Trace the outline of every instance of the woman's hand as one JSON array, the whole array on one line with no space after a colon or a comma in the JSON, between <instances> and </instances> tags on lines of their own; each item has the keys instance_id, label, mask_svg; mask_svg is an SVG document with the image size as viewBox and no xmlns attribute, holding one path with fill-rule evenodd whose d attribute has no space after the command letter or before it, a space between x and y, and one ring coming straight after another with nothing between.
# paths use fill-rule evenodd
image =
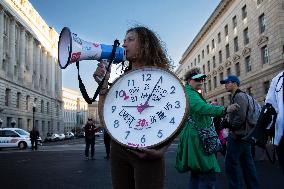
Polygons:
<instances>
[{"instance_id":1,"label":"woman's hand","mask_svg":"<svg viewBox=\"0 0 284 189\"><path fill-rule=\"evenodd\" d=\"M101 89L100 94L105 94L107 92L108 86L108 81L110 77L111 70L111 66L109 71L106 70L106 66L107 62L100 61L102 62L98 63L98 66L96 70L93 75L93 76L95 80L98 84L102 81L104 76L105 76L104 84L103 85Z\"/></svg>"},{"instance_id":2,"label":"woman's hand","mask_svg":"<svg viewBox=\"0 0 284 189\"><path fill-rule=\"evenodd\" d=\"M128 150L135 154L140 158L142 159L153 160L162 158L168 147L168 145L164 146L158 149L139 148L136 150Z\"/></svg>"}]
</instances>

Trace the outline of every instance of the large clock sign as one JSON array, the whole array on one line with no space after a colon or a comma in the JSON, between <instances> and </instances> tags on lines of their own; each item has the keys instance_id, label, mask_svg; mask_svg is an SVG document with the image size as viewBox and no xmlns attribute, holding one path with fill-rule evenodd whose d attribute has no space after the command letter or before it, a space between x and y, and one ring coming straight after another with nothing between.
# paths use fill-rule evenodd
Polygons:
<instances>
[{"instance_id":1,"label":"large clock sign","mask_svg":"<svg viewBox=\"0 0 284 189\"><path fill-rule=\"evenodd\" d=\"M175 135L180 129L188 111L188 101L183 86L177 77L169 71L161 68L151 67L143 67L131 71L119 78L112 86L106 96L103 112L103 117L106 128L114 140L123 145L129 147L137 148L138 147L153 147L161 144Z\"/></svg>"}]
</instances>

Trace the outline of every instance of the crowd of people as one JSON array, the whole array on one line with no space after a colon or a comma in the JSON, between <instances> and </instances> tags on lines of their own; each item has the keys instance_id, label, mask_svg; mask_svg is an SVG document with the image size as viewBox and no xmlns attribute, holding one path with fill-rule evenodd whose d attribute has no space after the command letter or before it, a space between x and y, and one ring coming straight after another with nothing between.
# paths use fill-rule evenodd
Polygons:
<instances>
[{"instance_id":1,"label":"crowd of people","mask_svg":"<svg viewBox=\"0 0 284 189\"><path fill-rule=\"evenodd\" d=\"M252 123L249 119L251 113L249 109L253 106L248 98L252 98L240 89L241 82L237 76L231 75L219 82L225 85L226 91L230 93L232 97L229 105L225 107L214 103L208 103L199 91L202 87L207 75L201 73L199 69L191 69L185 75L185 91L189 100L189 105L190 111L187 119L179 136L179 141L176 158L176 167L179 172L190 172L190 182L188 188L193 189L218 188L216 181L216 173L221 172L216 153L221 152L225 157L225 172L227 179L229 189L240 189L244 188L253 189L259 189L260 185L252 155L252 143L244 138L251 132ZM105 139L106 143L111 143L111 148L106 146L106 150L107 154L106 159L110 158L113 189L164 189L165 167L164 156L169 144L158 148L150 149L145 148L137 150L130 150L113 140L110 140L109 135L105 131ZM129 62L129 66L125 72L145 66L153 66L168 69L170 68L170 62L160 40L154 32L147 28L142 26L138 26L127 30L123 46L126 52L126 57ZM277 147L279 163L283 166L284 140L283 133L284 129L283 110L283 71L273 79L265 102L271 104L277 113L277 118L275 124L275 138L274 143ZM95 80L99 83L102 77L106 76L106 79L99 96L99 115L102 121L103 115L102 108L104 103L105 95L109 89L108 82L111 70L107 70L103 63L99 63L94 75ZM94 143L92 139L86 139L86 156L88 159L88 146ZM86 125L85 131L93 132L91 128ZM93 158L94 151L92 147L91 154Z\"/></svg>"}]
</instances>

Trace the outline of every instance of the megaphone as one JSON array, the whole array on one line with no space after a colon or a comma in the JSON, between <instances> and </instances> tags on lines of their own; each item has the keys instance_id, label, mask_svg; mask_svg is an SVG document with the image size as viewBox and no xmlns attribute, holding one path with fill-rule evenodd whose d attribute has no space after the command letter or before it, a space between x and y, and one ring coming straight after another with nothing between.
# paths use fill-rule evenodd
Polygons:
<instances>
[{"instance_id":1,"label":"megaphone","mask_svg":"<svg viewBox=\"0 0 284 189\"><path fill-rule=\"evenodd\" d=\"M64 27L61 32L60 35L58 45L58 55L59 65L61 69L65 69L68 65L81 60L97 60L108 59L111 55L113 47L112 45L108 45L97 43L88 42L83 40L76 34L71 32L69 28L68 27ZM117 47L116 49L115 56L113 62L114 63L116 64L125 61L126 58L124 49L121 47Z\"/></svg>"}]
</instances>

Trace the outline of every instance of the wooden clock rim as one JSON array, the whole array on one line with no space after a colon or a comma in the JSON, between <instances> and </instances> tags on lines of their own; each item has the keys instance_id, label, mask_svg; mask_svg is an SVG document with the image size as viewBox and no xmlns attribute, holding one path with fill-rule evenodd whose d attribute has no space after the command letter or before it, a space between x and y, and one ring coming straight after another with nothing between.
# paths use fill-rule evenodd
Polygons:
<instances>
[{"instance_id":1,"label":"wooden clock rim","mask_svg":"<svg viewBox=\"0 0 284 189\"><path fill-rule=\"evenodd\" d=\"M167 142L173 140L180 132L183 128L182 126L183 126L187 119L187 116L189 112L189 101L183 85L181 81L174 73L167 69L153 66L144 66L142 67L133 69L124 74L114 81L114 82L108 91L105 96L105 100L102 109L103 107L103 112L102 116L104 127L110 136L112 140L113 140L117 143L127 148L133 149L137 149L137 147L135 147L129 146L121 142L114 138L107 128L106 126L104 114L104 109L107 96L108 95L111 88L112 87L119 81L123 78L135 71L139 70L152 69L156 69L161 70L167 72L176 78L179 83L180 84L185 96L186 102L185 111L182 120L176 130L168 137L163 140L163 141L153 145L144 148L154 148L162 145L163 144L167 144Z\"/></svg>"}]
</instances>

